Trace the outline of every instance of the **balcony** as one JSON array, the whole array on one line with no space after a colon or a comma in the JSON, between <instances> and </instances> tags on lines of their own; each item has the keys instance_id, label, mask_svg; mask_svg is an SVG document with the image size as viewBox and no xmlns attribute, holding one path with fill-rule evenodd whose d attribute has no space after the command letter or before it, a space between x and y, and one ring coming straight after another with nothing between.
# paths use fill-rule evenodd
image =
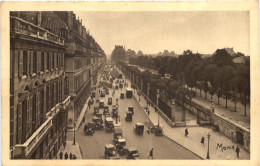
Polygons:
<instances>
[{"instance_id":1,"label":"balcony","mask_svg":"<svg viewBox=\"0 0 260 166\"><path fill-rule=\"evenodd\" d=\"M34 133L24 144L19 144L15 145L14 150L14 158L24 158L28 157L28 156L32 151L44 137L48 132L52 125L52 119L50 116Z\"/></svg>"},{"instance_id":2,"label":"balcony","mask_svg":"<svg viewBox=\"0 0 260 166\"><path fill-rule=\"evenodd\" d=\"M47 119L33 134L24 144L19 144L15 145L13 153L14 154L14 158L27 158L30 154L38 145L45 136L48 133L52 126L52 120L60 111L65 109L69 106L70 102L70 96L68 96L63 102L58 104L51 109L51 111L46 114Z\"/></svg>"},{"instance_id":3,"label":"balcony","mask_svg":"<svg viewBox=\"0 0 260 166\"><path fill-rule=\"evenodd\" d=\"M52 33L45 29L35 25L20 18L11 16L11 32L13 32L17 34L21 34L44 40L60 45L64 46L64 39Z\"/></svg>"}]
</instances>

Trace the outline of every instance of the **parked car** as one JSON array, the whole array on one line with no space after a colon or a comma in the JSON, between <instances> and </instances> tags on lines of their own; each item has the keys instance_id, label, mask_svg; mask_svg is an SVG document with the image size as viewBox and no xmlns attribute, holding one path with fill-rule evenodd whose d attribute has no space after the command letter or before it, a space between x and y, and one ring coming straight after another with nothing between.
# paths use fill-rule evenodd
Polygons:
<instances>
[{"instance_id":1,"label":"parked car","mask_svg":"<svg viewBox=\"0 0 260 166\"><path fill-rule=\"evenodd\" d=\"M84 125L84 133L87 135L93 135L95 131L95 124L96 123L90 122Z\"/></svg>"}]
</instances>

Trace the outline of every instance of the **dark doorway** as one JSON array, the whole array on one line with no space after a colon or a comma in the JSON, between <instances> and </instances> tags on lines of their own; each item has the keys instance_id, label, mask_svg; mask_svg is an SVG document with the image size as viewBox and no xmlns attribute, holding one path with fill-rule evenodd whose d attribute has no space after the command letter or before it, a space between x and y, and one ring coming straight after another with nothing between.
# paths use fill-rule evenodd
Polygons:
<instances>
[{"instance_id":1,"label":"dark doorway","mask_svg":"<svg viewBox=\"0 0 260 166\"><path fill-rule=\"evenodd\" d=\"M237 143L243 145L244 141L243 140L243 134L241 132L237 131L236 132L236 137Z\"/></svg>"}]
</instances>

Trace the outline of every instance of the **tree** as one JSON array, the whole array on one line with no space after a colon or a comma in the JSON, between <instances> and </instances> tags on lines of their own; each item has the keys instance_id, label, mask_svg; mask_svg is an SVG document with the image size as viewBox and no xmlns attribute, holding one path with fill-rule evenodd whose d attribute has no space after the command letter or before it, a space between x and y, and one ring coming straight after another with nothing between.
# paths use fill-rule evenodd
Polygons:
<instances>
[{"instance_id":1,"label":"tree","mask_svg":"<svg viewBox=\"0 0 260 166\"><path fill-rule=\"evenodd\" d=\"M143 53L140 49L137 54L139 56L143 55Z\"/></svg>"},{"instance_id":2,"label":"tree","mask_svg":"<svg viewBox=\"0 0 260 166\"><path fill-rule=\"evenodd\" d=\"M168 50L164 50L163 52L163 56L169 56L170 54Z\"/></svg>"},{"instance_id":3,"label":"tree","mask_svg":"<svg viewBox=\"0 0 260 166\"><path fill-rule=\"evenodd\" d=\"M205 93L205 99L207 99L207 93L209 89L208 82L204 81L203 84L203 89Z\"/></svg>"},{"instance_id":4,"label":"tree","mask_svg":"<svg viewBox=\"0 0 260 166\"><path fill-rule=\"evenodd\" d=\"M219 88L217 90L218 104L219 106L219 100L222 95L222 90L223 89Z\"/></svg>"}]
</instances>

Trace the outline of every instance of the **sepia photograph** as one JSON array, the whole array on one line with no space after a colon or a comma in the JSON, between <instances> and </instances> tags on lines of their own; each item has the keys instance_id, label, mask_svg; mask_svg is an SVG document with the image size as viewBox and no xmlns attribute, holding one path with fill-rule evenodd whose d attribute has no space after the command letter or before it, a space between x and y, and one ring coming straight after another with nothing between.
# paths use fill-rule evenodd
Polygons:
<instances>
[{"instance_id":1,"label":"sepia photograph","mask_svg":"<svg viewBox=\"0 0 260 166\"><path fill-rule=\"evenodd\" d=\"M2 151L5 155L6 165L21 165L18 160L41 165L47 160L46 165L84 164L95 165L94 160L100 165L133 164L152 165L167 165L178 161L188 165L211 165L215 165L219 162L228 162L219 165L246 162L250 165L257 165L259 158L259 97L259 82L258 31L252 28L252 21L258 10L257 3L245 3L244 7L227 10L227 8L207 8L191 10L192 4L174 10L168 9L167 5L158 3L159 7L150 2L146 4L131 2L125 4L118 2L101 2L80 4L60 2L65 7L36 8L38 2L34 2L35 8L25 7L20 9L17 2L12 9L12 3L2 5L10 6L1 17L8 22L1 31L8 32L5 42L8 53L4 59L2 53L2 73L5 73L2 78L2 111L2 132L7 139L2 138ZM107 164L106 160L123 160L120 164L116 161ZM169 5L181 5L172 1ZM257 36L253 42L252 35ZM48 6L47 1L42 4ZM258 29L258 21L255 23Z\"/></svg>"}]
</instances>

